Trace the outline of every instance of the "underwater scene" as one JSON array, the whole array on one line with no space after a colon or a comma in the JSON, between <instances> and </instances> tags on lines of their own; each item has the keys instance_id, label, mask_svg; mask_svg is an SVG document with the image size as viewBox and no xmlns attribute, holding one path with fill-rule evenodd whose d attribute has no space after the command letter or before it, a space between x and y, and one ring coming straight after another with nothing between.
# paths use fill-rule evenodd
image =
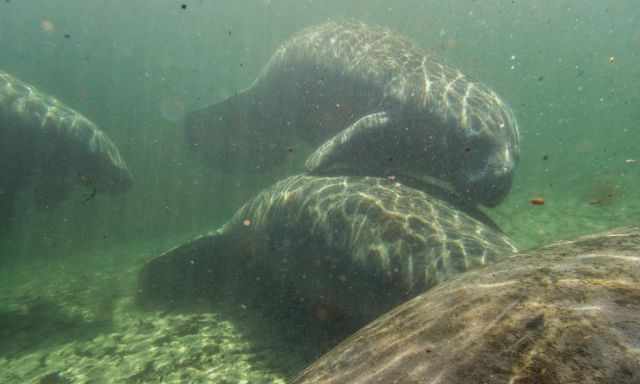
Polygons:
<instances>
[{"instance_id":1,"label":"underwater scene","mask_svg":"<svg viewBox=\"0 0 640 384\"><path fill-rule=\"evenodd\" d=\"M237 0L80 1L2 0L0 4L0 383L70 384L135 383L311 384L316 383L547 384L556 383L640 383L640 187L640 7L633 0L451 0Z\"/></svg>"}]
</instances>

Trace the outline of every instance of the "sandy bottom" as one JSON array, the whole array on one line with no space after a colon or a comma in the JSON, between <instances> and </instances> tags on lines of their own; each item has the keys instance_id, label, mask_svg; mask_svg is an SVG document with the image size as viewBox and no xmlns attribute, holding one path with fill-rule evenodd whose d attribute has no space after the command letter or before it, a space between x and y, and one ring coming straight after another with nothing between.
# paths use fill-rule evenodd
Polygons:
<instances>
[{"instance_id":1,"label":"sandy bottom","mask_svg":"<svg viewBox=\"0 0 640 384\"><path fill-rule=\"evenodd\" d=\"M264 313L241 303L221 302L178 312L164 312L156 310L142 310L134 304L133 296L136 266L122 266L122 270L95 272L95 268L81 268L59 265L24 268L10 280L22 280L23 284L1 284L0 293L0 383L93 383L285 383L287 379L305 366L319 352L295 342L305 330L287 326L291 334L285 335L273 318L265 318ZM34 279L27 276L46 277Z\"/></svg>"}]
</instances>

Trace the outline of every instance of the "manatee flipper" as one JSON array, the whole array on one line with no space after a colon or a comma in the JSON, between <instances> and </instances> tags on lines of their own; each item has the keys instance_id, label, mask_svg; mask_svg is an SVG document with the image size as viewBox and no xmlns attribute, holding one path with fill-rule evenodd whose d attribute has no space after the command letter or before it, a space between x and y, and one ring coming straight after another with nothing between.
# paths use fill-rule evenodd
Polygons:
<instances>
[{"instance_id":1,"label":"manatee flipper","mask_svg":"<svg viewBox=\"0 0 640 384\"><path fill-rule=\"evenodd\" d=\"M284 161L288 147L275 139L289 136L277 131L277 127L265 127L266 113L250 91L243 91L218 103L187 113L185 120L185 132L187 144L202 157L204 161L219 170L228 171L239 169L256 172L261 172L274 166Z\"/></svg>"},{"instance_id":2,"label":"manatee flipper","mask_svg":"<svg viewBox=\"0 0 640 384\"><path fill-rule=\"evenodd\" d=\"M497 229L488 217L475 207L475 203L457 191L451 183L446 181L450 171L446 162L433 148L445 145L443 139L428 135L413 135L414 130L423 130L424 126L429 124L429 120L396 118L397 114L382 111L364 116L323 144L307 158L305 165L306 171L311 174L323 175L382 176L390 177L408 186L422 190L433 196L443 199L482 222ZM438 168L444 170L444 173L435 173L431 176L419 173L415 174L408 172L415 164L438 164ZM401 124L400 130L397 125Z\"/></svg>"},{"instance_id":3,"label":"manatee flipper","mask_svg":"<svg viewBox=\"0 0 640 384\"><path fill-rule=\"evenodd\" d=\"M379 112L366 115L358 120L350 126L333 137L320 146L316 151L309 156L305 164L307 172L314 174L332 173L340 169L342 164L353 164L358 162L358 158L366 152L373 150L377 143L384 139L385 135L385 130L392 121L387 112Z\"/></svg>"},{"instance_id":4,"label":"manatee flipper","mask_svg":"<svg viewBox=\"0 0 640 384\"><path fill-rule=\"evenodd\" d=\"M447 182L451 167L444 158L438 155L438 149L446 145L446 137L424 134L415 134L416 131L423 131L431 123L428 119L408 118L401 113L394 113L383 111L364 116L327 141L308 157L304 167L310 174L333 175L380 176L395 176L414 187L422 189L426 188L431 193L430 186L417 184L428 184L454 193L451 183ZM419 172L414 174L411 170L417 164L430 164L441 170L430 175Z\"/></svg>"}]
</instances>

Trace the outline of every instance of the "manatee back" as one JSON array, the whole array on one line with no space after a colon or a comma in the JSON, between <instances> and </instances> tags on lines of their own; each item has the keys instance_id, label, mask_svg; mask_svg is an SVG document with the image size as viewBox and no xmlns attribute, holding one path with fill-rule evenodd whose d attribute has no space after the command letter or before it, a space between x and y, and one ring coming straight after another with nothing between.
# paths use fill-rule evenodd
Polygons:
<instances>
[{"instance_id":1,"label":"manatee back","mask_svg":"<svg viewBox=\"0 0 640 384\"><path fill-rule=\"evenodd\" d=\"M476 383L559 383L564 382L637 383L640 376L638 349L640 342L640 312L637 283L640 279L640 233L638 228L625 228L521 253L483 269L468 272L452 279L385 314L356 333L314 363L293 380L294 384L337 383L391 383L406 384L436 382L457 384Z\"/></svg>"}]
</instances>

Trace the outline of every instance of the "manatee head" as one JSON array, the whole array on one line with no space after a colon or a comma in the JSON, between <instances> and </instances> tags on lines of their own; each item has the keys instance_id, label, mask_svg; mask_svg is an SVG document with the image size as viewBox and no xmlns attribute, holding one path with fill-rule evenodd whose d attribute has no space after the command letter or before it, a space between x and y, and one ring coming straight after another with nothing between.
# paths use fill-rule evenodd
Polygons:
<instances>
[{"instance_id":1,"label":"manatee head","mask_svg":"<svg viewBox=\"0 0 640 384\"><path fill-rule=\"evenodd\" d=\"M133 178L131 172L126 168L110 166L110 172L105 176L101 177L96 180L96 188L98 192L100 192L114 195L127 192L133 186Z\"/></svg>"},{"instance_id":2,"label":"manatee head","mask_svg":"<svg viewBox=\"0 0 640 384\"><path fill-rule=\"evenodd\" d=\"M456 190L473 201L486 206L491 207L498 205L510 192L515 168L519 158L519 135L517 122L511 109L494 92L475 82L464 101L467 105L461 108L462 112L453 123L457 125L452 131L452 139L449 143L450 157L450 176Z\"/></svg>"},{"instance_id":3,"label":"manatee head","mask_svg":"<svg viewBox=\"0 0 640 384\"><path fill-rule=\"evenodd\" d=\"M77 183L96 190L96 192L110 194L114 195L126 192L132 187L133 181L132 175L126 163L122 157L117 147L106 134L95 127L90 132L85 140L87 144L75 152L71 157L76 169Z\"/></svg>"}]
</instances>

